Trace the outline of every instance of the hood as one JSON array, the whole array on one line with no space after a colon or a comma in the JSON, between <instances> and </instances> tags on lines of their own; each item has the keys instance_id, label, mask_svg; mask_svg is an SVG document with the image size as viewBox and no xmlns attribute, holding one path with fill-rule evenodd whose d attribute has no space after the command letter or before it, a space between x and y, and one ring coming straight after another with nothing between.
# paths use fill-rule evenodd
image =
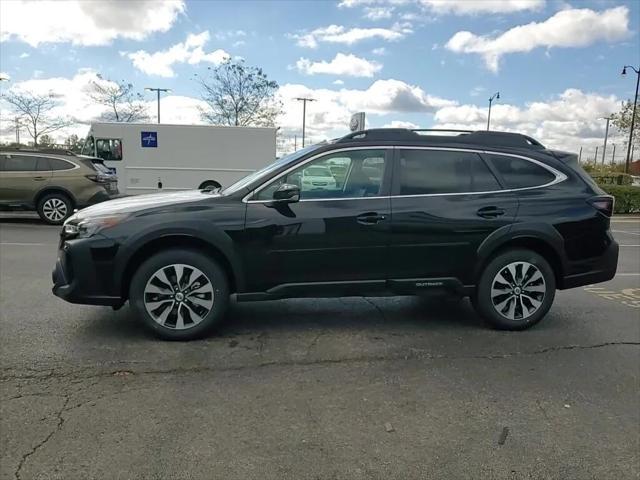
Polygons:
<instances>
[{"instance_id":1,"label":"hood","mask_svg":"<svg viewBox=\"0 0 640 480\"><path fill-rule=\"evenodd\" d=\"M86 218L124 213L132 213L155 207L201 201L221 196L220 194L202 190L188 190L190 191L168 192L131 196L107 201L88 207L77 212L68 220L73 221L78 221Z\"/></svg>"}]
</instances>

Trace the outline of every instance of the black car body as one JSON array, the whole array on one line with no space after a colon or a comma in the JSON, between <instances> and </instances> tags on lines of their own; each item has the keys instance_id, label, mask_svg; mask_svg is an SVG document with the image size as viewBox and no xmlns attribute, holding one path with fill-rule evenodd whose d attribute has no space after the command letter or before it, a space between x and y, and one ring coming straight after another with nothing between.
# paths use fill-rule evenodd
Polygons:
<instances>
[{"instance_id":1,"label":"black car body","mask_svg":"<svg viewBox=\"0 0 640 480\"><path fill-rule=\"evenodd\" d=\"M579 167L575 155L552 151L525 135L490 132L462 133L456 136L426 135L403 129L377 129L352 134L334 142L310 147L278 161L221 192L195 191L141 196L110 201L82 210L68 220L61 235L59 257L53 274L54 294L70 302L119 307L129 299L136 282L152 282L135 276L145 263L168 251L188 251L208 259L220 273L223 295L236 294L238 301L299 297L444 293L470 297L486 319L500 328L522 329L540 320L549 308L554 291L609 280L616 274L618 247L608 228L614 200L599 189ZM164 290L153 295L141 286L138 311L161 336L188 339L202 332L159 323L144 299L163 299ZM331 172L340 172L331 191L316 185L300 185L302 167L329 164ZM164 316L179 316L181 305L176 299L183 282L177 277L167 294ZM524 292L525 283L540 275L543 292ZM208 310L204 323L182 319L181 324L209 323ZM221 299L215 288L207 298ZM482 294L482 284L491 284L487 294Z\"/></svg>"}]
</instances>

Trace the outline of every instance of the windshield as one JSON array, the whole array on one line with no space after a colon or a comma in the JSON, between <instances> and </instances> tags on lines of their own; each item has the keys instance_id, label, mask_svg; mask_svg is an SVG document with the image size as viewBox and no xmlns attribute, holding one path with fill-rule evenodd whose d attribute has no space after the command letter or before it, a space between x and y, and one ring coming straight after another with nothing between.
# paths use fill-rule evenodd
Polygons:
<instances>
[{"instance_id":1,"label":"windshield","mask_svg":"<svg viewBox=\"0 0 640 480\"><path fill-rule=\"evenodd\" d=\"M225 189L222 194L227 195L232 194L242 189L246 188L252 183L258 179L269 174L283 166L288 164L315 150L321 146L321 144L317 144L309 146L285 156L266 166L259 170L248 175Z\"/></svg>"}]
</instances>

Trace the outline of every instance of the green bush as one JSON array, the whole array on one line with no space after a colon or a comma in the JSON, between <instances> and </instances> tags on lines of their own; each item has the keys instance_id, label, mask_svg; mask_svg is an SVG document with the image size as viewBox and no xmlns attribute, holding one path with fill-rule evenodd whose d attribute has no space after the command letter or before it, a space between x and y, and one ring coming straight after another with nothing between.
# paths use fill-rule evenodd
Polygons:
<instances>
[{"instance_id":1,"label":"green bush","mask_svg":"<svg viewBox=\"0 0 640 480\"><path fill-rule=\"evenodd\" d=\"M590 173L591 177L600 185L604 187L608 185L631 185L633 180L632 176L628 174L624 173Z\"/></svg>"},{"instance_id":2,"label":"green bush","mask_svg":"<svg viewBox=\"0 0 640 480\"><path fill-rule=\"evenodd\" d=\"M624 214L633 213L640 213L640 187L637 187L625 185L602 185L602 188L609 194L615 197L615 206L614 213Z\"/></svg>"}]
</instances>

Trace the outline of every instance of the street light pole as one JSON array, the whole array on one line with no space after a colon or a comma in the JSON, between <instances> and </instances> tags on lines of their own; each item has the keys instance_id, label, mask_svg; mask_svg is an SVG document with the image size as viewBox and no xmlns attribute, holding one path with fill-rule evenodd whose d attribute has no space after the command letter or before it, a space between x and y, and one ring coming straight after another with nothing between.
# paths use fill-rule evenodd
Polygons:
<instances>
[{"instance_id":1,"label":"street light pole","mask_svg":"<svg viewBox=\"0 0 640 480\"><path fill-rule=\"evenodd\" d=\"M490 125L491 113L492 103L494 99L500 99L500 94L501 93L497 92L496 93L492 95L489 99L489 106L487 124L487 131L491 130L490 129Z\"/></svg>"},{"instance_id":2,"label":"street light pole","mask_svg":"<svg viewBox=\"0 0 640 480\"><path fill-rule=\"evenodd\" d=\"M160 121L160 95L161 91L166 93L171 92L171 89L161 88L144 87L146 91L153 91L157 92L157 122L159 125Z\"/></svg>"},{"instance_id":3,"label":"street light pole","mask_svg":"<svg viewBox=\"0 0 640 480\"><path fill-rule=\"evenodd\" d=\"M316 101L315 99L304 97L299 97L295 99L298 101L302 101L303 103L303 111L302 132L302 148L304 148L305 144L305 139L306 117L306 103L309 102Z\"/></svg>"},{"instance_id":4,"label":"street light pole","mask_svg":"<svg viewBox=\"0 0 640 480\"><path fill-rule=\"evenodd\" d=\"M604 166L605 159L605 155L607 144L609 128L610 120L611 120L615 117L612 115L610 115L606 117L601 117L601 118L606 120L606 128L605 133L604 144L602 154L602 163Z\"/></svg>"},{"instance_id":5,"label":"street light pole","mask_svg":"<svg viewBox=\"0 0 640 480\"><path fill-rule=\"evenodd\" d=\"M625 65L622 71L622 75L626 75L626 69L629 68L635 72L637 76L636 86L634 98L634 102L632 111L632 115L629 138L626 161L625 166L625 173L629 173L631 153L631 149L633 137L635 120L636 107L638 100L638 91L640 84L640 68L638 69L630 65Z\"/></svg>"}]
</instances>

